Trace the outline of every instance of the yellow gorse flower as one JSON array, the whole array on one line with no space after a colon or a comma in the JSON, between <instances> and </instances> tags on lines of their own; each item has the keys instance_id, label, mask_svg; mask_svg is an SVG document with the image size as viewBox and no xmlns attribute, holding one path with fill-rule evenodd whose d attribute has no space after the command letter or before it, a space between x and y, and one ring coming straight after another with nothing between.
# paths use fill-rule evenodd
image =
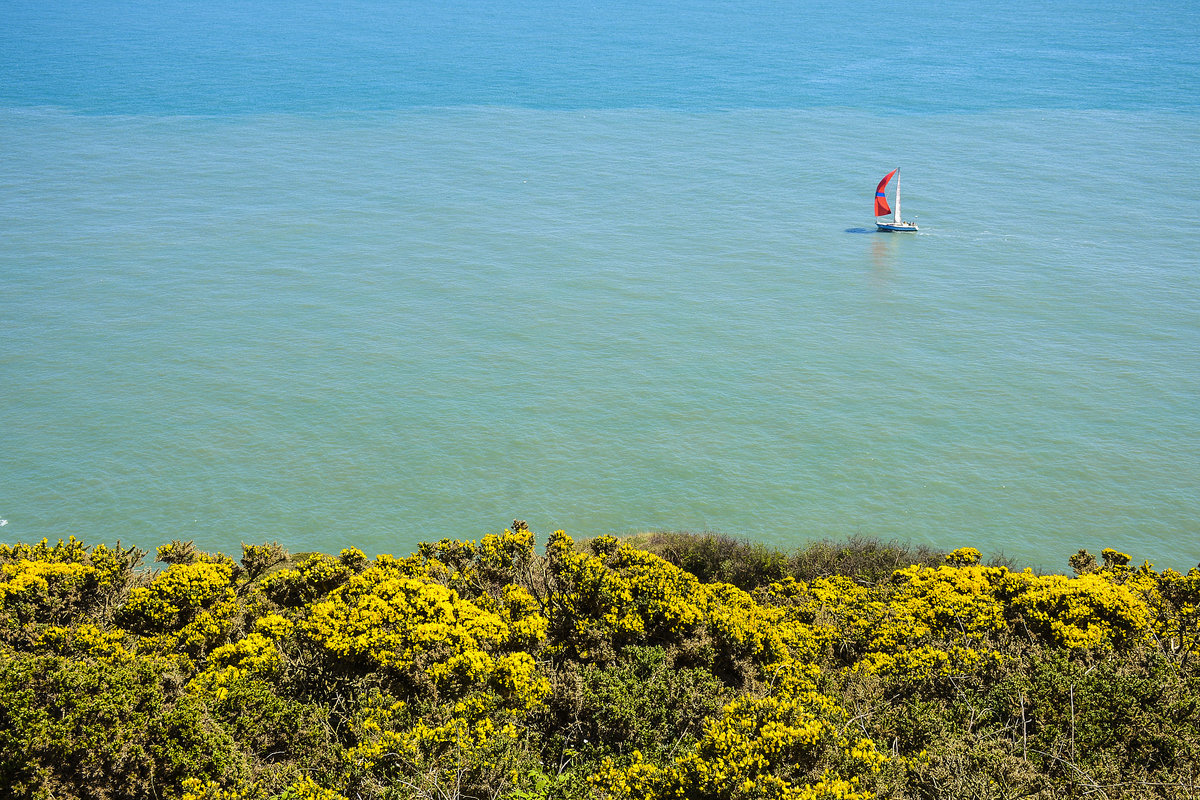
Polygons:
<instances>
[{"instance_id":1,"label":"yellow gorse flower","mask_svg":"<svg viewBox=\"0 0 1200 800\"><path fill-rule=\"evenodd\" d=\"M609 676L629 664L631 651L671 652L663 669L703 672L718 688L718 695L669 752L617 752L590 775L588 784L598 797L650 800L696 797L766 800L866 799L900 771L926 768L932 756L880 750L860 712L861 693L902 694L982 682L1003 671L1018 639L1075 665L1127 648L1155 647L1183 655L1196 649L1200 615L1200 575L1131 567L1125 554L1105 550L1103 567L1087 560L1075 578L984 566L974 548L955 549L939 566L906 566L875 586L836 576L807 582L788 578L750 593L728 584L703 583L684 570L612 537L600 537L583 553L559 530L539 559L529 529L517 527L474 543L445 539L404 558L382 555L372 560L352 547L335 556L313 555L277 572L279 548L243 548L258 571L172 543L162 554L174 562L97 623L62 610L128 571L128 554L71 541L0 548L0 610L9 635L46 661L79 659L113 672L147 656L185 678L183 699L216 719L239 699L275 682L303 686L309 669L335 686L371 687L338 718L338 747L330 780L361 780L382 788L422 770L519 776L539 754L521 750L533 730L573 698L583 704L584 674ZM267 795L264 786L233 788L191 779L173 793L189 800L240 800ZM307 777L293 781L280 797L337 800L343 796ZM294 775L272 775L276 794Z\"/></svg>"}]
</instances>

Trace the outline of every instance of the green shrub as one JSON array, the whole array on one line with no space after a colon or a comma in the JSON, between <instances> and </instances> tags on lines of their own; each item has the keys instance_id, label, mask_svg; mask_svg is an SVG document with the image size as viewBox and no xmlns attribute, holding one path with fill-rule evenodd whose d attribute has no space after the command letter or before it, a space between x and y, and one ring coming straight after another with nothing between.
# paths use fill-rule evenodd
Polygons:
<instances>
[{"instance_id":1,"label":"green shrub","mask_svg":"<svg viewBox=\"0 0 1200 800\"><path fill-rule=\"evenodd\" d=\"M8 653L0 659L0 781L11 797L100 798L111 800L172 796L185 777L196 777L235 783L247 774L245 757L234 740L207 717L201 702L171 689L173 664L149 659L134 659L125 663Z\"/></svg>"},{"instance_id":2,"label":"green shrub","mask_svg":"<svg viewBox=\"0 0 1200 800\"><path fill-rule=\"evenodd\" d=\"M717 533L657 532L638 542L640 547L689 572L703 583L720 582L731 583L747 591L779 580L789 573L789 561L786 554L771 549L760 543L754 543Z\"/></svg>"},{"instance_id":3,"label":"green shrub","mask_svg":"<svg viewBox=\"0 0 1200 800\"><path fill-rule=\"evenodd\" d=\"M844 540L821 540L800 548L790 558L789 573L798 580L806 581L835 576L843 576L865 584L875 584L888 579L896 570L913 565L937 567L944 560L941 552L924 545L914 545L862 536L856 534Z\"/></svg>"},{"instance_id":4,"label":"green shrub","mask_svg":"<svg viewBox=\"0 0 1200 800\"><path fill-rule=\"evenodd\" d=\"M569 724L576 732L576 743L584 743L606 754L624 755L638 750L648 757L670 758L700 735L703 720L716 713L731 693L723 683L705 669L678 666L671 652L660 646L626 648L611 666L585 665L579 673L580 693L573 699L580 710Z\"/></svg>"},{"instance_id":5,"label":"green shrub","mask_svg":"<svg viewBox=\"0 0 1200 800\"><path fill-rule=\"evenodd\" d=\"M948 552L863 538L815 543L788 554L719 534L653 534L632 541L600 536L583 549L556 531L540 556L528 527L518 523L477 542L442 539L407 557L368 557L356 548L289 559L279 544L243 545L241 564L178 540L158 549L163 571L140 569L141 552L75 541L0 547L0 796L17 800L311 800L704 798L759 800L991 798L1200 798L1200 571L1159 573L1114 550L1073 556L1074 576L1036 574L966 547Z\"/></svg>"}]
</instances>

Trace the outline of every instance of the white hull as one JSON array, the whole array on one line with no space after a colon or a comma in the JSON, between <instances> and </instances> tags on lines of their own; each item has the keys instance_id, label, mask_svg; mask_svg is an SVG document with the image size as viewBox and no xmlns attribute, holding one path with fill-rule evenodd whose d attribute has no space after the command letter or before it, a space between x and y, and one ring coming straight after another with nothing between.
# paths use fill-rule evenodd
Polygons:
<instances>
[{"instance_id":1,"label":"white hull","mask_svg":"<svg viewBox=\"0 0 1200 800\"><path fill-rule=\"evenodd\" d=\"M918 226L912 222L903 221L881 222L877 220L876 223L878 231L899 232L914 232L918 231Z\"/></svg>"}]
</instances>

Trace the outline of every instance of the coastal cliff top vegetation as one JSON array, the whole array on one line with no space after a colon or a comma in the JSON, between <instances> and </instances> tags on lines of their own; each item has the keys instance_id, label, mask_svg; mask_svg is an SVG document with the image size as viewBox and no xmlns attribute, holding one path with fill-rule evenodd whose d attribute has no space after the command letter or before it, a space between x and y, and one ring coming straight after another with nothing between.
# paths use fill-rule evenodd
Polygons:
<instances>
[{"instance_id":1,"label":"coastal cliff top vegetation","mask_svg":"<svg viewBox=\"0 0 1200 800\"><path fill-rule=\"evenodd\" d=\"M153 569L139 550L75 540L0 546L0 784L10 798L213 800L354 800L370 798L812 800L819 798L1200 798L1200 569L1160 572L1117 551L1072 556L1069 574L1036 574L967 547L944 553L863 539L821 542L788 554L724 536L658 533L627 540L601 536L580 547L558 530L539 549L529 528L518 520L500 534L425 543L409 556L367 555L357 549L290 556L279 544L245 545L237 558L175 541L158 548Z\"/></svg>"}]
</instances>

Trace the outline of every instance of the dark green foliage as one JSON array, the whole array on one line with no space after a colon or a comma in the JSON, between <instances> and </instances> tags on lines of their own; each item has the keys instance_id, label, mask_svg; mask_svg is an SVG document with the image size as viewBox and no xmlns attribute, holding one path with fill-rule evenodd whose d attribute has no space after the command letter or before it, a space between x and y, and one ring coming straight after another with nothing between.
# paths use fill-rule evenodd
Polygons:
<instances>
[{"instance_id":1,"label":"dark green foliage","mask_svg":"<svg viewBox=\"0 0 1200 800\"><path fill-rule=\"evenodd\" d=\"M690 572L704 582L727 582L746 590L765 586L786 576L805 581L837 575L850 577L862 583L873 584L885 580L896 570L913 564L936 566L943 562L943 555L931 547L891 542L856 535L843 540L823 540L812 543L790 553L769 548L764 545L717 533L656 532L637 539L637 545ZM995 563L1006 563L1002 556Z\"/></svg>"},{"instance_id":2,"label":"dark green foliage","mask_svg":"<svg viewBox=\"0 0 1200 800\"><path fill-rule=\"evenodd\" d=\"M200 702L165 689L164 663L139 658L121 666L84 660L6 653L0 656L0 780L12 797L79 797L100 800L172 796L186 776L233 781L246 770L242 757L231 737L211 722Z\"/></svg>"},{"instance_id":3,"label":"dark green foliage","mask_svg":"<svg viewBox=\"0 0 1200 800\"><path fill-rule=\"evenodd\" d=\"M275 541L267 545L247 545L243 543L243 555L241 563L248 581L253 582L272 569L288 562L289 558L288 552Z\"/></svg>"},{"instance_id":4,"label":"dark green foliage","mask_svg":"<svg viewBox=\"0 0 1200 800\"><path fill-rule=\"evenodd\" d=\"M926 752L923 763L907 766L894 797L1069 798L1200 798L1200 693L1200 676L1183 674L1154 648L1138 648L1123 658L1113 655L1093 661L1033 645L1013 650L1013 659L986 682L963 680L949 686L902 687L867 677L851 677L843 695L871 711L862 721L864 731L878 742L891 744L898 752Z\"/></svg>"},{"instance_id":5,"label":"dark green foliage","mask_svg":"<svg viewBox=\"0 0 1200 800\"><path fill-rule=\"evenodd\" d=\"M328 707L312 703L304 703L279 693L279 688L258 680L238 679L228 687L228 693L210 707L209 712L213 721L244 753L260 784L279 792L296 778L299 764L304 764L306 769L332 773L337 771L337 757L340 746L333 734Z\"/></svg>"},{"instance_id":6,"label":"dark green foliage","mask_svg":"<svg viewBox=\"0 0 1200 800\"><path fill-rule=\"evenodd\" d=\"M1069 557L1068 561L1073 570L1076 575L1080 575L1096 571L1099 568L1095 558L1085 549L1081 549L1076 553Z\"/></svg>"},{"instance_id":7,"label":"dark green foliage","mask_svg":"<svg viewBox=\"0 0 1200 800\"><path fill-rule=\"evenodd\" d=\"M758 543L754 543L717 533L690 534L686 533L660 532L651 534L640 546L691 573L703 582L728 582L746 590L750 590L778 580L790 573L788 556Z\"/></svg>"},{"instance_id":8,"label":"dark green foliage","mask_svg":"<svg viewBox=\"0 0 1200 800\"><path fill-rule=\"evenodd\" d=\"M706 669L678 667L670 651L661 647L629 647L624 650L617 661L609 666L585 665L578 672L577 695L566 700L576 707L573 718L565 726L573 731L577 746L589 745L592 750L622 754L637 750L648 756L671 756L675 750L694 739L702 721L719 709L728 693L727 687ZM561 706L565 698L557 698Z\"/></svg>"},{"instance_id":9,"label":"dark green foliage","mask_svg":"<svg viewBox=\"0 0 1200 800\"><path fill-rule=\"evenodd\" d=\"M941 552L927 546L908 544L855 535L844 540L838 541L828 539L813 543L798 550L790 559L790 574L797 579L806 581L837 575L849 577L863 583L872 584L888 579L895 570L912 565L937 566L944 560Z\"/></svg>"},{"instance_id":10,"label":"dark green foliage","mask_svg":"<svg viewBox=\"0 0 1200 800\"><path fill-rule=\"evenodd\" d=\"M168 544L161 546L156 551L156 561L167 564L188 564L199 560L202 554L196 549L193 541L173 540Z\"/></svg>"},{"instance_id":11,"label":"dark green foliage","mask_svg":"<svg viewBox=\"0 0 1200 800\"><path fill-rule=\"evenodd\" d=\"M1061 784L1086 790L1091 782L1099 785L1129 782L1170 784L1182 765L1196 763L1200 741L1200 723L1194 677L1188 682L1153 650L1139 650L1127 658L1109 658L1088 664L1053 653L1024 665L1023 672L1028 683L1026 718L1021 744L1049 776Z\"/></svg>"}]
</instances>

